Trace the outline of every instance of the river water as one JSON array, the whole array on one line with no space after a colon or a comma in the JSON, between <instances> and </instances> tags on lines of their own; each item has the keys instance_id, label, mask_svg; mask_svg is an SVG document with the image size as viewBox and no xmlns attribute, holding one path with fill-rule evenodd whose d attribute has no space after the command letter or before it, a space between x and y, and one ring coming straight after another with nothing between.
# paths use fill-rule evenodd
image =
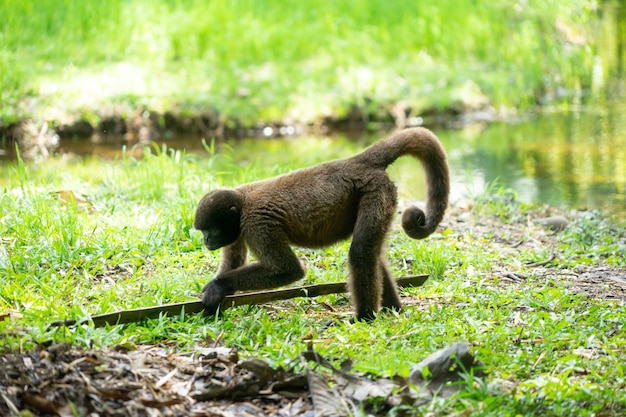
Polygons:
<instances>
[{"instance_id":1,"label":"river water","mask_svg":"<svg viewBox=\"0 0 626 417\"><path fill-rule=\"evenodd\" d=\"M451 166L457 178L457 182L479 192L494 181L517 192L522 201L544 203L562 208L589 209L598 209L621 219L626 218L626 106L622 105L564 113L539 115L521 123L493 124L481 130L446 132L442 134L449 150Z\"/></svg>"}]
</instances>

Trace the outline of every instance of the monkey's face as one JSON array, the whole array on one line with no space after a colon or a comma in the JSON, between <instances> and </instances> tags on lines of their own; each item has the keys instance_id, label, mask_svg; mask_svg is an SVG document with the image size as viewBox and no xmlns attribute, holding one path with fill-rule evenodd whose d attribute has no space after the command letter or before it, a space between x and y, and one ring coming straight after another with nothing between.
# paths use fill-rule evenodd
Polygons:
<instances>
[{"instance_id":1,"label":"monkey's face","mask_svg":"<svg viewBox=\"0 0 626 417\"><path fill-rule=\"evenodd\" d=\"M240 232L240 222L242 201L239 193L229 190L218 190L205 195L200 201L197 208L194 223L194 228L203 232L205 246L210 250L215 250L233 243L239 238Z\"/></svg>"},{"instance_id":2,"label":"monkey's face","mask_svg":"<svg viewBox=\"0 0 626 417\"><path fill-rule=\"evenodd\" d=\"M204 243L206 247L210 250L215 250L233 243L237 240L235 235L234 239L228 236L234 236L220 227L218 227L207 230L203 230L204 239Z\"/></svg>"}]
</instances>

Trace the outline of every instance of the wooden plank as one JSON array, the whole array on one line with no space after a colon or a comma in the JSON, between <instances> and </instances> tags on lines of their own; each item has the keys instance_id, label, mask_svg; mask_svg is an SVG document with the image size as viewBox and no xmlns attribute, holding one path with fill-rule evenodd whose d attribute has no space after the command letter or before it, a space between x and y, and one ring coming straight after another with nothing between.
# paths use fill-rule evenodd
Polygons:
<instances>
[{"instance_id":1,"label":"wooden plank","mask_svg":"<svg viewBox=\"0 0 626 417\"><path fill-rule=\"evenodd\" d=\"M347 292L347 282L319 284L282 289L233 294L226 297L221 306L222 310L235 306L250 304L257 304L300 297L311 298L324 295ZM191 301L129 310L125 310L93 316L80 321L82 323L91 321L95 327L102 327L108 325L124 324L157 318L161 315L197 314L203 311L202 301ZM428 274L402 277L395 279L399 288L423 285L428 278ZM74 325L78 321L71 319L52 322L49 327Z\"/></svg>"}]
</instances>

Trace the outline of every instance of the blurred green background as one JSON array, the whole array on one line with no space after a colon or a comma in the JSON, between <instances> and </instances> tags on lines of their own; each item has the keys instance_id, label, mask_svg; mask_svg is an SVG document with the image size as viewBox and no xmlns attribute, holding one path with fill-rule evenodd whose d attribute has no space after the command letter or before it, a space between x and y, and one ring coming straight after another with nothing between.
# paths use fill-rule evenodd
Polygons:
<instances>
[{"instance_id":1,"label":"blurred green background","mask_svg":"<svg viewBox=\"0 0 626 417\"><path fill-rule=\"evenodd\" d=\"M104 0L96 2L73 0L3 0L0 4L0 125L32 117L64 124L78 118L94 122L105 115L126 114L139 107L182 114L196 113L211 109L248 124L258 121L280 120L313 121L328 115L342 117L355 105L369 113L401 101L415 112L465 111L490 105L499 110L549 104L573 103L605 78L613 55L602 52L602 39L616 39L602 33L619 30L604 22L600 7L612 2L549 0L508 1L443 0L435 2L408 0L287 0L283 1L255 0L216 1L198 0Z\"/></svg>"}]
</instances>

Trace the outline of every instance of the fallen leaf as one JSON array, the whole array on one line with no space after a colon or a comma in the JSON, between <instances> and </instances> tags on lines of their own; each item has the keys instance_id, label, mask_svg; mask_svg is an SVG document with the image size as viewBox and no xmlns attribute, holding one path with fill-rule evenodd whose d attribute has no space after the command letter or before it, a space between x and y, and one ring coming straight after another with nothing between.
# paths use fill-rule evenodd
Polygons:
<instances>
[{"instance_id":1,"label":"fallen leaf","mask_svg":"<svg viewBox=\"0 0 626 417\"><path fill-rule=\"evenodd\" d=\"M15 319L22 319L23 315L15 310L8 310L8 311L1 313L0 314L0 321L2 321L10 318Z\"/></svg>"}]
</instances>

